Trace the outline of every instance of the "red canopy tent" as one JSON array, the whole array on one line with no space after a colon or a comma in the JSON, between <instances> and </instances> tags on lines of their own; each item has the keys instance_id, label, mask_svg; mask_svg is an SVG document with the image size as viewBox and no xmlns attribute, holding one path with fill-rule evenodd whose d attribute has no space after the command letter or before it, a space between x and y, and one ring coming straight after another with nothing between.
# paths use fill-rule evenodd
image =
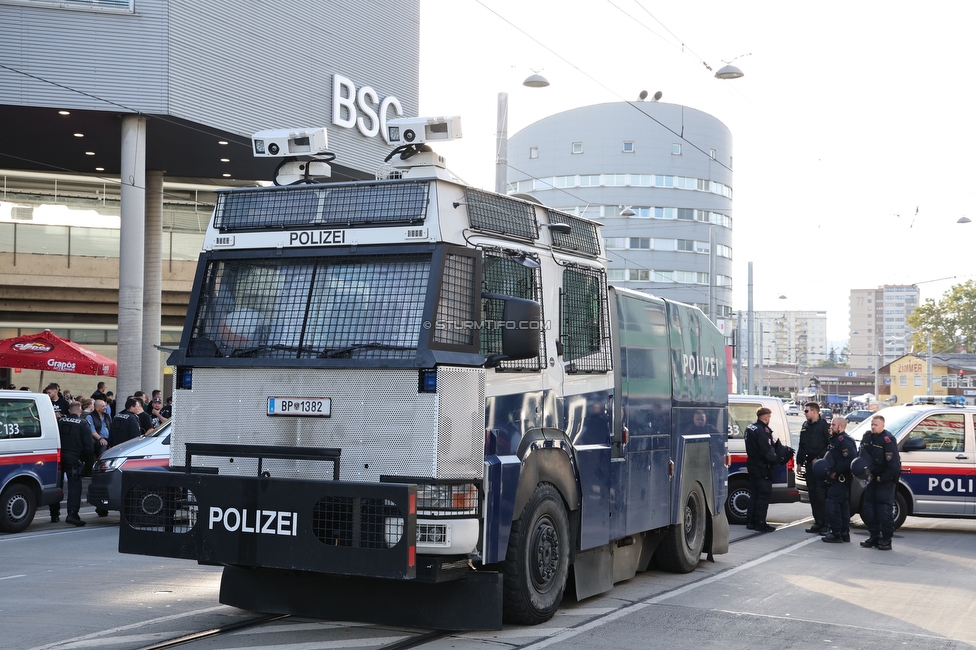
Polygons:
<instances>
[{"instance_id":1,"label":"red canopy tent","mask_svg":"<svg viewBox=\"0 0 976 650\"><path fill-rule=\"evenodd\" d=\"M109 376L117 376L117 363L111 359L68 340L60 338L48 329L40 333L0 340L0 367L40 370L42 384L44 370L86 375Z\"/></svg>"}]
</instances>

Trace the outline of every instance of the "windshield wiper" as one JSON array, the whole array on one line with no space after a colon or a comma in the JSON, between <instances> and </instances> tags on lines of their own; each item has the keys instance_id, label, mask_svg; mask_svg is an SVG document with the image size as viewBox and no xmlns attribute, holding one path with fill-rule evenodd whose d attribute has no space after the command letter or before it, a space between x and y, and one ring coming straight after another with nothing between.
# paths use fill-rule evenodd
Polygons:
<instances>
[{"instance_id":1,"label":"windshield wiper","mask_svg":"<svg viewBox=\"0 0 976 650\"><path fill-rule=\"evenodd\" d=\"M401 346L375 342L357 344L339 348L326 349L319 354L319 358L336 358L350 355L352 352L364 350L416 350L415 346Z\"/></svg>"},{"instance_id":2,"label":"windshield wiper","mask_svg":"<svg viewBox=\"0 0 976 650\"><path fill-rule=\"evenodd\" d=\"M295 346L278 344L272 345L264 345L245 348L236 348L230 352L229 357L235 357L239 358L246 357L251 357L260 352L269 351L283 351L296 352L300 354L308 354L321 355L324 351L317 348L313 348L302 346Z\"/></svg>"}]
</instances>

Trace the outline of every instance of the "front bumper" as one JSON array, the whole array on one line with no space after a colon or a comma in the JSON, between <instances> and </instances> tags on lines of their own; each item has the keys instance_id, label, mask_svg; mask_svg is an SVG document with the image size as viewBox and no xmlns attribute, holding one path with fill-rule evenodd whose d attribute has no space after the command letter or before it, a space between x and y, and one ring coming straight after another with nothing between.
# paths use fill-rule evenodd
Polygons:
<instances>
[{"instance_id":1,"label":"front bumper","mask_svg":"<svg viewBox=\"0 0 976 650\"><path fill-rule=\"evenodd\" d=\"M121 510L122 472L116 470L108 472L93 472L87 495L87 503L101 510Z\"/></svg>"},{"instance_id":2,"label":"front bumper","mask_svg":"<svg viewBox=\"0 0 976 650\"><path fill-rule=\"evenodd\" d=\"M120 552L197 560L201 563L244 567L300 570L340 575L409 579L416 578L416 485L389 483L364 483L223 475L181 471L122 471L120 539Z\"/></svg>"}]
</instances>

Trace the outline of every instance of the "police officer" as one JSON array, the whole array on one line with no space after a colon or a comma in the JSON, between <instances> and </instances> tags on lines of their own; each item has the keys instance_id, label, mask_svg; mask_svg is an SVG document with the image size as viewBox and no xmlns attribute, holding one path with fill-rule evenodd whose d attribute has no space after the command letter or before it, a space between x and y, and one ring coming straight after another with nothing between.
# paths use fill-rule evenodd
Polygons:
<instances>
[{"instance_id":1,"label":"police officer","mask_svg":"<svg viewBox=\"0 0 976 650\"><path fill-rule=\"evenodd\" d=\"M772 429L768 426L771 418L771 409L761 407L757 412L757 420L746 428L745 443L747 458L747 469L750 480L751 496L747 512L747 529L763 532L771 532L776 529L765 521L772 492L773 468L781 463L781 459L775 450Z\"/></svg>"},{"instance_id":2,"label":"police officer","mask_svg":"<svg viewBox=\"0 0 976 650\"><path fill-rule=\"evenodd\" d=\"M93 443L90 429L86 420L81 417L81 403L74 402L69 405L67 413L58 420L61 448L62 469L68 475L67 488L67 515L65 522L79 527L86 525L79 515L82 487L82 475L86 462L91 459L93 452ZM52 505L51 516L53 521L57 521L60 513L60 505L55 509Z\"/></svg>"},{"instance_id":3,"label":"police officer","mask_svg":"<svg viewBox=\"0 0 976 650\"><path fill-rule=\"evenodd\" d=\"M900 455L894 436L884 428L886 419L880 415L873 415L871 422L870 432L865 433L861 441L859 455L870 459L871 479L864 493L862 516L869 529L869 537L859 545L866 548L874 547L880 550L891 550L891 540L894 532L893 509L896 487L901 471Z\"/></svg>"},{"instance_id":4,"label":"police officer","mask_svg":"<svg viewBox=\"0 0 976 650\"><path fill-rule=\"evenodd\" d=\"M113 418L110 427L110 434L109 439L112 445L114 446L138 437L143 434L140 427L139 415L142 411L142 402L134 397L130 397L125 404L125 410Z\"/></svg>"},{"instance_id":5,"label":"police officer","mask_svg":"<svg viewBox=\"0 0 976 650\"><path fill-rule=\"evenodd\" d=\"M853 440L846 433L846 419L842 416L834 416L830 426L831 434L825 458L831 467L826 494L826 509L831 532L823 537L822 541L830 543L850 542L850 512L849 495L851 482L850 463L857 455L857 448Z\"/></svg>"},{"instance_id":6,"label":"police officer","mask_svg":"<svg viewBox=\"0 0 976 650\"><path fill-rule=\"evenodd\" d=\"M820 408L817 402L808 402L804 407L806 419L801 428L800 439L796 455L797 464L804 465L807 484L814 522L805 532L812 533L826 534L830 532L826 508L826 499L825 486L813 477L813 463L818 459L824 456L830 439L830 430L825 420L820 417Z\"/></svg>"}]
</instances>

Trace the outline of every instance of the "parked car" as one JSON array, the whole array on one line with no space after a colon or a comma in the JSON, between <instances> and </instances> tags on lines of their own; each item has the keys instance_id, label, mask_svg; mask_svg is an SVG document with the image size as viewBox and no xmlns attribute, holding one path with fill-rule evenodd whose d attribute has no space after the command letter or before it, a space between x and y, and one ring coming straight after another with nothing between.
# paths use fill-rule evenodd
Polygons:
<instances>
[{"instance_id":1,"label":"parked car","mask_svg":"<svg viewBox=\"0 0 976 650\"><path fill-rule=\"evenodd\" d=\"M833 413L831 409L826 407L821 407L820 412L820 417L824 419L827 423L831 422L833 417Z\"/></svg>"},{"instance_id":2,"label":"parked car","mask_svg":"<svg viewBox=\"0 0 976 650\"><path fill-rule=\"evenodd\" d=\"M856 424L872 417L875 413L874 411L866 410L856 410L847 414L845 418L849 424Z\"/></svg>"},{"instance_id":3,"label":"parked car","mask_svg":"<svg viewBox=\"0 0 976 650\"><path fill-rule=\"evenodd\" d=\"M885 427L897 440L901 456L902 472L896 490L893 515L896 529L903 524L907 516L976 518L973 506L973 477L976 473L976 439L974 433L976 407L946 403L937 404L935 399L926 397L914 403L884 408L877 413L885 418ZM858 480L851 482L850 503L852 515L861 512L863 489ZM869 417L848 430L850 436L858 443L871 426ZM802 501L809 502L805 475L798 471L797 484Z\"/></svg>"},{"instance_id":4,"label":"parked car","mask_svg":"<svg viewBox=\"0 0 976 650\"><path fill-rule=\"evenodd\" d=\"M2 390L0 394L0 531L11 533L21 532L33 521L37 507L60 502L63 495L60 476L60 436L51 400L46 394L22 391Z\"/></svg>"},{"instance_id":5,"label":"parked car","mask_svg":"<svg viewBox=\"0 0 976 650\"><path fill-rule=\"evenodd\" d=\"M103 452L93 465L91 481L88 491L87 502L96 507L96 513L100 516L107 516L110 510L118 511L122 509L122 470L149 469L168 470L170 458L170 437L173 423L171 421L162 425L149 435L140 437L110 448Z\"/></svg>"},{"instance_id":6,"label":"parked car","mask_svg":"<svg viewBox=\"0 0 976 650\"><path fill-rule=\"evenodd\" d=\"M762 407L769 408L772 412L769 425L780 442L795 449L798 444L792 438L782 401L774 397L754 395L729 395L729 431L728 450L731 457L728 479L728 495L725 508L729 524L745 525L751 490L746 466L745 433L748 426L756 421L756 411ZM800 496L795 484L794 463L792 459L786 465L775 467L771 503L790 503L798 501Z\"/></svg>"},{"instance_id":7,"label":"parked car","mask_svg":"<svg viewBox=\"0 0 976 650\"><path fill-rule=\"evenodd\" d=\"M800 407L795 403L791 403L786 406L786 416L800 416Z\"/></svg>"}]
</instances>

